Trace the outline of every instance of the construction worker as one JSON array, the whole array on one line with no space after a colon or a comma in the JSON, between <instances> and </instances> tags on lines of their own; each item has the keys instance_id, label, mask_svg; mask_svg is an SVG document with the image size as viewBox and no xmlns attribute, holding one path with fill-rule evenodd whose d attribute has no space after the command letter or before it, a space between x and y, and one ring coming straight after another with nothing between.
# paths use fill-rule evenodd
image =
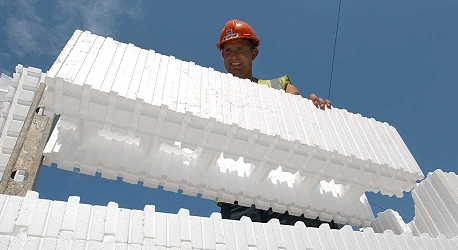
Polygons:
<instances>
[{"instance_id":1,"label":"construction worker","mask_svg":"<svg viewBox=\"0 0 458 250\"><path fill-rule=\"evenodd\" d=\"M224 60L224 64L228 72L237 77L250 80L259 84L264 84L277 89L283 89L285 92L296 95L300 95L298 90L291 82L287 75L273 80L262 80L253 76L252 64L259 52L258 48L260 41L254 30L248 23L235 19L228 21L221 32L219 41L216 45L221 52ZM309 219L302 216L294 216L290 215L286 212L282 214L273 212L271 208L265 210L257 209L254 204L250 207L239 206L236 200L234 203L225 203L217 201L217 203L221 208L222 219L229 219L238 220L243 216L250 217L253 222L267 222L273 218L278 218L281 224L294 225L297 221L301 221L310 227L317 227L324 222L317 219ZM316 107L323 109L332 107L331 102L318 97L312 93L309 97ZM333 222L328 222L331 228L339 228L339 226Z\"/></svg>"},{"instance_id":2,"label":"construction worker","mask_svg":"<svg viewBox=\"0 0 458 250\"><path fill-rule=\"evenodd\" d=\"M262 80L253 76L252 63L259 53L258 46L260 45L260 41L252 27L247 23L236 19L232 19L227 22L221 32L219 41L216 46L221 51L225 66L228 72L237 77L250 80L259 84L264 84L277 89L282 89L286 92L291 94L300 95L299 91L295 86L291 84L289 77L287 75L273 80ZM323 109L332 107L332 103L328 100L321 99L314 94L310 94L309 99L313 102L315 106Z\"/></svg>"}]
</instances>

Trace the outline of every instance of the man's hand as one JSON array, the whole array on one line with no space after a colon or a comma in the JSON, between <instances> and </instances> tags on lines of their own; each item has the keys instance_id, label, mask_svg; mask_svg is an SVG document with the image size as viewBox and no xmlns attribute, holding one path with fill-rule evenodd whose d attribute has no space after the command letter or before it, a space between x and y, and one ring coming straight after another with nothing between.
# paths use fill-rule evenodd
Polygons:
<instances>
[{"instance_id":1,"label":"man's hand","mask_svg":"<svg viewBox=\"0 0 458 250\"><path fill-rule=\"evenodd\" d=\"M308 98L310 100L311 100L316 107L321 109L324 110L325 110L326 106L329 110L330 109L332 108L332 104L330 100L325 100L319 97L318 97L314 94L310 94Z\"/></svg>"},{"instance_id":2,"label":"man's hand","mask_svg":"<svg viewBox=\"0 0 458 250\"><path fill-rule=\"evenodd\" d=\"M310 94L308 98L308 99L312 101L315 106L320 109L325 110L325 108L331 109L332 108L332 104L330 100L325 100L319 97L318 97L314 94ZM288 84L285 90L286 93L289 93L295 95L300 95L299 91L298 90L294 85L290 84Z\"/></svg>"}]
</instances>

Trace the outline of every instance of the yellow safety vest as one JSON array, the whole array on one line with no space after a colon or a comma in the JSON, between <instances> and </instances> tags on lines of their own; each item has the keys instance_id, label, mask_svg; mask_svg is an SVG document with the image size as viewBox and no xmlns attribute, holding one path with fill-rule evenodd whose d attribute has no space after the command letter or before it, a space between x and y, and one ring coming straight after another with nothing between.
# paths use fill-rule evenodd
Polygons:
<instances>
[{"instance_id":1,"label":"yellow safety vest","mask_svg":"<svg viewBox=\"0 0 458 250\"><path fill-rule=\"evenodd\" d=\"M275 79L267 80L263 80L259 79L257 83L260 84L266 85L270 87L275 89L279 89L286 90L287 85L290 84L291 84L291 82L288 75L286 75Z\"/></svg>"}]
</instances>

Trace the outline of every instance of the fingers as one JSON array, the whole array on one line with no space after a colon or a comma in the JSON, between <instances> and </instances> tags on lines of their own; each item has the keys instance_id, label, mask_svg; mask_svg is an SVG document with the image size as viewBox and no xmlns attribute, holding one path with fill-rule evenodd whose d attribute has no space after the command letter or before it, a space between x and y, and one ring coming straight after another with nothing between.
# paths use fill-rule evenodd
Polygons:
<instances>
[{"instance_id":1,"label":"fingers","mask_svg":"<svg viewBox=\"0 0 458 250\"><path fill-rule=\"evenodd\" d=\"M319 108L323 110L325 110L325 108L331 109L332 108L332 104L330 100L325 100L319 97L318 97L314 94L310 94L308 99L311 100L316 107Z\"/></svg>"},{"instance_id":2,"label":"fingers","mask_svg":"<svg viewBox=\"0 0 458 250\"><path fill-rule=\"evenodd\" d=\"M318 98L317 100L318 106L316 106L323 110L325 109L325 102L322 98Z\"/></svg>"},{"instance_id":3,"label":"fingers","mask_svg":"<svg viewBox=\"0 0 458 250\"><path fill-rule=\"evenodd\" d=\"M333 108L332 107L332 102L329 100L325 100L325 106L329 109Z\"/></svg>"}]
</instances>

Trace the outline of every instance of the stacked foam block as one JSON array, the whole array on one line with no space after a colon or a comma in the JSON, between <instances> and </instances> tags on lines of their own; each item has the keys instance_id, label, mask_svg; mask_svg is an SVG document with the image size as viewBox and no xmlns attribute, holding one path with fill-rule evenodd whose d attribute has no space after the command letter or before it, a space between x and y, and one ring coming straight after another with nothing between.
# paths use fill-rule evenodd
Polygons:
<instances>
[{"instance_id":1,"label":"stacked foam block","mask_svg":"<svg viewBox=\"0 0 458 250\"><path fill-rule=\"evenodd\" d=\"M0 157L0 179L3 174L12 153L33 100L36 91L40 82L44 82L44 75L40 69L30 67L25 69L22 65L17 65L12 77L2 74L0 78L0 132L1 130L0 141L1 148ZM16 175L19 177L22 175Z\"/></svg>"},{"instance_id":2,"label":"stacked foam block","mask_svg":"<svg viewBox=\"0 0 458 250\"><path fill-rule=\"evenodd\" d=\"M195 193L201 186L209 197L218 195L226 201L239 199L248 204L253 202L261 207L274 206L279 211L289 209L295 214L302 212L312 217L318 214L324 218L351 221L355 214L345 211L354 210L366 191L380 192L384 194L402 196L404 191L410 191L423 174L397 131L390 125L336 108L324 111L315 108L311 102L299 96L293 95L194 64L148 50L95 35L88 32L76 31L64 48L47 74L46 79L47 88L45 93L46 111L62 114L63 123L48 144L45 155L49 160L68 169L79 168L82 172L93 173L97 171L108 178L122 177L132 183L144 175L153 180L146 185L158 185L157 175L173 184L175 189L183 182L184 193ZM279 202L274 198L264 199L263 194L254 192L256 186L262 186L269 174L280 166L285 171L297 176L296 195L279 196ZM227 173L226 183L221 183L219 179L207 179L209 172L215 171L216 163L223 152L225 158L237 160L241 157L252 166L242 182L246 183L243 192L236 190L236 181L229 181L231 173ZM177 164L198 167L198 171L181 170L156 172L161 145L173 146L178 142L184 148L194 152L195 159ZM309 196L321 187L322 180L341 185L344 191L334 196L346 203L335 208L328 208L335 201L331 199L325 207L301 201L297 196ZM367 222L367 215L356 212L358 216L353 224ZM72 134L72 138L64 143L64 133ZM211 185L222 186L216 189L210 189ZM166 154L169 158L176 155ZM351 209L341 209L347 206Z\"/></svg>"},{"instance_id":3,"label":"stacked foam block","mask_svg":"<svg viewBox=\"0 0 458 250\"><path fill-rule=\"evenodd\" d=\"M434 237L443 235L449 238L458 237L458 176L454 173L445 173L440 169L428 174L426 179L421 182L412 192L412 194L415 204L415 217L410 223L406 224L399 216L396 212L386 210L383 214L379 214L377 219L373 224L375 232L382 232L387 229L393 230L396 233L411 232L415 235L419 235L426 233Z\"/></svg>"},{"instance_id":4,"label":"stacked foam block","mask_svg":"<svg viewBox=\"0 0 458 250\"><path fill-rule=\"evenodd\" d=\"M146 186L156 188L160 185L166 190L176 192L182 190L184 194L194 196L201 193L203 198L214 199L218 197L223 201L231 203L236 199L240 205L249 206L255 203L258 208L267 209L271 206L274 211L281 213L287 212L298 216L302 214L308 218L320 217L321 220L328 221L333 220L338 223L369 226L374 219L373 213L365 195L360 196L356 201L344 199L347 191L343 185L322 181L309 191L305 193L309 180L303 178L297 173L293 175L289 173L292 183L288 183L286 179L279 179L276 175L266 178L257 185L253 185L252 180L238 171L246 164L222 157L217 161L216 166L204 171L197 164L197 153L193 151L184 149L177 145L161 144L157 152L149 159L144 159L138 143L122 144L118 142L119 137L101 130L97 135L92 135L90 142L82 143L75 123L69 122L63 116L54 130L44 151L46 166L56 161L59 168L72 171L76 167L80 173L92 175L101 170L103 178L112 179L122 176L123 181L134 184L141 182ZM122 170L117 168L113 169L112 166L120 166ZM224 167L235 169L226 171Z\"/></svg>"},{"instance_id":5,"label":"stacked foam block","mask_svg":"<svg viewBox=\"0 0 458 250\"><path fill-rule=\"evenodd\" d=\"M395 235L389 230L384 233L375 233L370 227L360 231L353 231L349 225L339 230L331 230L326 223L319 228L308 228L300 221L293 226L281 225L275 218L268 223L254 223L245 217L241 221L222 220L220 214L214 212L209 218L190 216L189 211L182 209L176 214L168 214L155 211L155 207L147 204L143 210L120 209L116 203L111 202L106 206L94 206L79 203L79 197L69 197L68 202L39 199L38 193L29 191L25 197L0 195L0 249L171 249L338 249L458 249L458 239L447 239L442 236L432 238L425 233L419 237L411 234Z\"/></svg>"},{"instance_id":6,"label":"stacked foam block","mask_svg":"<svg viewBox=\"0 0 458 250\"><path fill-rule=\"evenodd\" d=\"M323 112L315 108L308 100L244 80L168 56L91 34L87 32L76 31L63 50L47 75L46 104L51 111L91 122L106 129L134 137L143 134L186 143L210 152L223 151L229 155L243 156L246 160L273 170L279 165L291 172L302 171L320 175L322 179L333 178L337 183L362 185L367 188L392 194L410 190L423 174L396 130L391 126L337 108Z\"/></svg>"}]
</instances>

